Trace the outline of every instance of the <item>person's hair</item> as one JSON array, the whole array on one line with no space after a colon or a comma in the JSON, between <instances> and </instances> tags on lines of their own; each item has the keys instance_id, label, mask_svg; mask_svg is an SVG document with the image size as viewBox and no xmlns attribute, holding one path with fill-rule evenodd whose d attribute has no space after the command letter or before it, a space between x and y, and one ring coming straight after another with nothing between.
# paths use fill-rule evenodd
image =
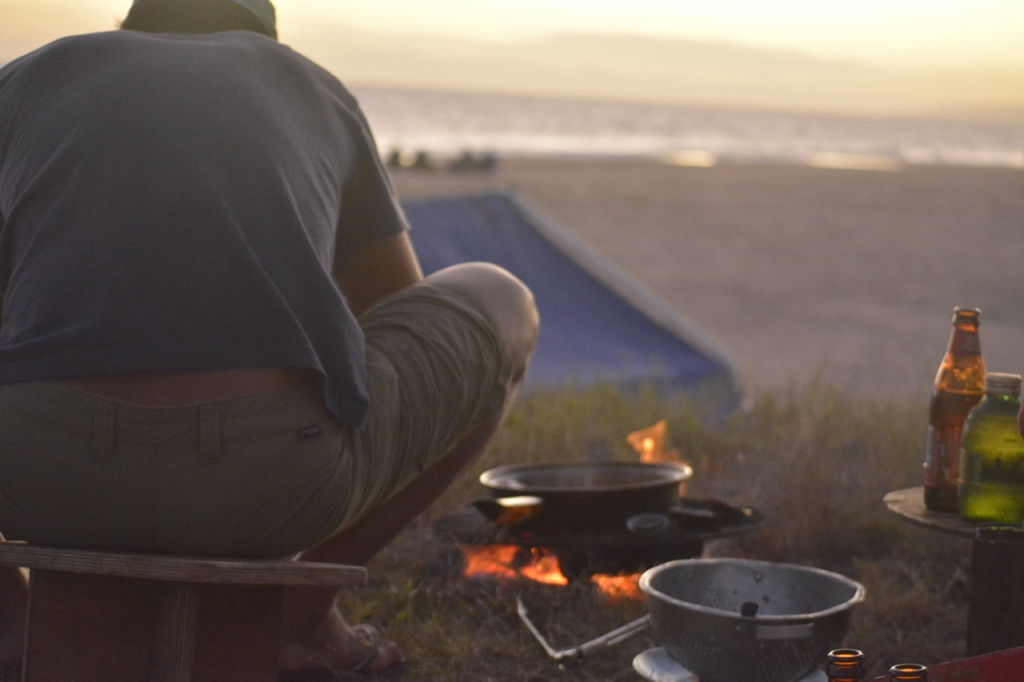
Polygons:
<instances>
[{"instance_id":1,"label":"person's hair","mask_svg":"<svg viewBox=\"0 0 1024 682\"><path fill-rule=\"evenodd\" d=\"M120 25L120 29L151 33L169 33L204 34L238 30L255 32L275 39L277 38L253 13L229 0L178 0L177 2L159 3L134 3Z\"/></svg>"}]
</instances>

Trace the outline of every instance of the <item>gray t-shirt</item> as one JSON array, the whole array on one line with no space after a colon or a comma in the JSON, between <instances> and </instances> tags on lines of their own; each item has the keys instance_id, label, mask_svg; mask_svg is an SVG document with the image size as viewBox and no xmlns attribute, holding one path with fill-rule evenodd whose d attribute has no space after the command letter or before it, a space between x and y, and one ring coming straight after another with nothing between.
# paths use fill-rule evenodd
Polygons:
<instances>
[{"instance_id":1,"label":"gray t-shirt","mask_svg":"<svg viewBox=\"0 0 1024 682\"><path fill-rule=\"evenodd\" d=\"M267 38L246 31L194 36L116 31L64 38L0 68L0 289L3 304L0 331L0 384L107 374L268 367L314 370L323 376L326 406L342 422L361 425L367 408L361 331L331 276L364 246L407 229L357 102L333 76L295 52Z\"/></svg>"}]
</instances>

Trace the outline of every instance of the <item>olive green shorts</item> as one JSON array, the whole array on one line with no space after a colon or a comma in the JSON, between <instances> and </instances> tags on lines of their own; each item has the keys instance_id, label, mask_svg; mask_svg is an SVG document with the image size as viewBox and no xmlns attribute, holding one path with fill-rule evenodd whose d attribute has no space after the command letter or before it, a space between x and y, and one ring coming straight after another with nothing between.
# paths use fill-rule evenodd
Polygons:
<instances>
[{"instance_id":1,"label":"olive green shorts","mask_svg":"<svg viewBox=\"0 0 1024 682\"><path fill-rule=\"evenodd\" d=\"M469 430L500 413L508 399L514 370L487 313L471 299L448 287L421 285L392 296L363 315L370 410L365 428L356 429L338 422L325 410L318 387L312 385L272 394L186 407L149 408L108 400L55 381L0 386L0 530L6 537L45 545L237 557L285 557L312 546L368 514L446 454Z\"/></svg>"}]
</instances>

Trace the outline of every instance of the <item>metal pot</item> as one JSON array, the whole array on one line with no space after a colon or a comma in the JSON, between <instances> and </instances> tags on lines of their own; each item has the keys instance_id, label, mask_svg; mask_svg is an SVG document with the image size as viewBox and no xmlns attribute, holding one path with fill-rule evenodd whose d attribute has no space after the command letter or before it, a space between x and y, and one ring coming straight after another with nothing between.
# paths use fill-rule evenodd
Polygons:
<instances>
[{"instance_id":1,"label":"metal pot","mask_svg":"<svg viewBox=\"0 0 1024 682\"><path fill-rule=\"evenodd\" d=\"M843 576L813 567L736 559L688 559L659 565L642 574L639 585L647 597L648 609L657 638L673 658L705 682L731 682L736 679L757 682L794 682L824 663L828 653L840 643L847 627L851 609L865 599L864 586Z\"/></svg>"},{"instance_id":2,"label":"metal pot","mask_svg":"<svg viewBox=\"0 0 1024 682\"><path fill-rule=\"evenodd\" d=\"M679 487L693 476L692 467L678 463L645 463L606 462L581 464L542 464L510 465L489 470L480 475L480 481L498 501L507 498L536 498L539 502L529 521L536 532L601 532L624 529L626 520L635 515L646 513L666 513L680 501ZM484 513L489 515L485 505L476 505Z\"/></svg>"}]
</instances>

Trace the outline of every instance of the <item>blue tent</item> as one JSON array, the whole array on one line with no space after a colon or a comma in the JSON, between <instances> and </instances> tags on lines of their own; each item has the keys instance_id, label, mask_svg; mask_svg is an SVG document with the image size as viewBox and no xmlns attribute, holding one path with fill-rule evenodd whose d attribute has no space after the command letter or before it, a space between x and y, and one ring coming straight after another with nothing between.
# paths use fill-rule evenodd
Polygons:
<instances>
[{"instance_id":1,"label":"blue tent","mask_svg":"<svg viewBox=\"0 0 1024 682\"><path fill-rule=\"evenodd\" d=\"M693 324L565 230L512 193L492 192L478 195L435 198L402 202L413 229L409 232L426 274L460 262L483 261L498 264L518 276L534 293L541 317L541 332L523 391L565 386L585 387L608 382L628 390L651 384L663 391L681 391L697 399L706 415L719 417L738 407L741 397L727 351Z\"/></svg>"}]
</instances>

